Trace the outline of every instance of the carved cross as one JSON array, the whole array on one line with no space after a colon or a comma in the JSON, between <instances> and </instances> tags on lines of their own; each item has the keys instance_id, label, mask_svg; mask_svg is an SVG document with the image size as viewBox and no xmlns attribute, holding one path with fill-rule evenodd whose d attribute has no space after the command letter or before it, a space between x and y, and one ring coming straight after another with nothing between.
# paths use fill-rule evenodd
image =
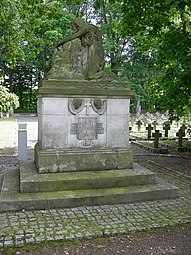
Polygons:
<instances>
[{"instance_id":1,"label":"carved cross","mask_svg":"<svg viewBox=\"0 0 191 255\"><path fill-rule=\"evenodd\" d=\"M152 128L151 124L147 124L149 125L146 127L147 132L148 130L147 137L150 138L151 138L151 131L153 130L153 126Z\"/></svg>"},{"instance_id":2,"label":"carved cross","mask_svg":"<svg viewBox=\"0 0 191 255\"><path fill-rule=\"evenodd\" d=\"M152 134L152 137L154 137L154 148L158 148L159 146L159 138L163 136L162 135L159 130L155 130L155 133Z\"/></svg>"},{"instance_id":3,"label":"carved cross","mask_svg":"<svg viewBox=\"0 0 191 255\"><path fill-rule=\"evenodd\" d=\"M86 115L89 116L90 114L90 108L91 106L92 108L91 103L89 99L86 99L84 105L85 108L86 106Z\"/></svg>"},{"instance_id":4,"label":"carved cross","mask_svg":"<svg viewBox=\"0 0 191 255\"><path fill-rule=\"evenodd\" d=\"M169 138L168 137L168 132L170 129L170 124L165 124L163 128L163 129L165 132L165 137Z\"/></svg>"},{"instance_id":5,"label":"carved cross","mask_svg":"<svg viewBox=\"0 0 191 255\"><path fill-rule=\"evenodd\" d=\"M183 143L183 137L185 136L185 132L184 129L180 128L178 132L177 131L176 136L178 136L178 146L181 147L183 146L182 141Z\"/></svg>"}]
</instances>

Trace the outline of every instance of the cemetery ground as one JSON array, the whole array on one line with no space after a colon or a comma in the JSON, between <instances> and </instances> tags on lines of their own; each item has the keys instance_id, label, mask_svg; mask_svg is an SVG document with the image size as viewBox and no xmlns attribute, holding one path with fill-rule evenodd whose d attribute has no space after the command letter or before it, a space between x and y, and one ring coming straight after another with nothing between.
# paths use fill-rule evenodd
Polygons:
<instances>
[{"instance_id":1,"label":"cemetery ground","mask_svg":"<svg viewBox=\"0 0 191 255\"><path fill-rule=\"evenodd\" d=\"M117 254L175 254L179 255L184 254L191 254L191 163L191 155L190 151L169 150L167 154L155 153L142 147L132 144L132 148L134 152L134 161L148 168L167 181L177 186L180 190L180 197L176 199L143 202L117 205L89 206L67 209L41 210L0 213L0 254L15 254L20 255L29 254L33 255L38 254L66 254L70 255L79 254L95 254L99 255L110 254L112 255ZM37 118L34 116L26 117L22 115L11 121L0 121L0 185L3 180L3 174L7 168L18 169L17 148L17 122L27 122L28 130L28 158L33 160L33 148L37 138Z\"/></svg>"}]
</instances>

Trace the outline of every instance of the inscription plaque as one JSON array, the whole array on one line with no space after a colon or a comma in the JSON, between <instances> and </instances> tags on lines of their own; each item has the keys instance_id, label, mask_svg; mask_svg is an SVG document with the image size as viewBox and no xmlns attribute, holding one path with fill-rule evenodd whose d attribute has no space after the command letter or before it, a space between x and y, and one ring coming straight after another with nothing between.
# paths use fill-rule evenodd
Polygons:
<instances>
[{"instance_id":1,"label":"inscription plaque","mask_svg":"<svg viewBox=\"0 0 191 255\"><path fill-rule=\"evenodd\" d=\"M73 135L77 135L77 139L79 140L83 140L87 143L90 144L86 141L90 140L89 141L98 139L98 134L104 134L104 130L103 125L102 123L98 123L98 118L96 117L78 117L78 122L76 123L72 123L71 126L70 134Z\"/></svg>"},{"instance_id":2,"label":"inscription plaque","mask_svg":"<svg viewBox=\"0 0 191 255\"><path fill-rule=\"evenodd\" d=\"M79 140L93 140L97 139L96 129L97 119L96 117L79 117L78 120L77 138Z\"/></svg>"}]
</instances>

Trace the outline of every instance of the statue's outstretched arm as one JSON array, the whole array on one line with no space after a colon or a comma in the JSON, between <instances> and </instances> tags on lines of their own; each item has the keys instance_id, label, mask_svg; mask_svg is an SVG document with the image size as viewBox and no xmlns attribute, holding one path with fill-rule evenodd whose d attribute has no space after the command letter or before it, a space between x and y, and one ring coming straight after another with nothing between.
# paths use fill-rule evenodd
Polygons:
<instances>
[{"instance_id":1,"label":"statue's outstretched arm","mask_svg":"<svg viewBox=\"0 0 191 255\"><path fill-rule=\"evenodd\" d=\"M82 29L80 29L77 33L71 34L73 35L68 36L62 40L57 43L55 47L57 47L57 48L61 46L67 42L71 41L82 36L87 33L87 31L86 27Z\"/></svg>"}]
</instances>

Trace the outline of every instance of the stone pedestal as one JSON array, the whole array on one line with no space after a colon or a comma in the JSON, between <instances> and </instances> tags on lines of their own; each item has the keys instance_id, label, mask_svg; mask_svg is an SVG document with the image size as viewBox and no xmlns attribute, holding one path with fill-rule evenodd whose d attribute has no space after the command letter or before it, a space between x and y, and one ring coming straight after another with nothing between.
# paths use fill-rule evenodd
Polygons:
<instances>
[{"instance_id":1,"label":"stone pedestal","mask_svg":"<svg viewBox=\"0 0 191 255\"><path fill-rule=\"evenodd\" d=\"M11 205L15 210L26 209L44 209L93 205L125 203L140 201L173 198L178 197L178 188L163 182L157 178L154 173L145 168L133 163L133 155L129 143L129 110L130 98L133 93L126 84L122 84L109 82L91 81L73 81L48 79L50 80L43 80L38 92L38 116L39 120L38 141L35 147L35 162L25 161L20 161L20 175L19 179L20 189L20 193L15 201ZM7 209L10 206L9 199L3 209ZM16 181L9 178L9 182L16 183ZM11 199L15 194L10 195Z\"/></svg>"},{"instance_id":2,"label":"stone pedestal","mask_svg":"<svg viewBox=\"0 0 191 255\"><path fill-rule=\"evenodd\" d=\"M39 120L38 143L35 148L35 163L39 173L92 170L100 170L123 169L131 167L133 159L131 151L129 147L129 113L130 97L133 93L130 89L127 84L114 83L95 81L77 81L55 80L44 80L38 94L38 114Z\"/></svg>"}]
</instances>

